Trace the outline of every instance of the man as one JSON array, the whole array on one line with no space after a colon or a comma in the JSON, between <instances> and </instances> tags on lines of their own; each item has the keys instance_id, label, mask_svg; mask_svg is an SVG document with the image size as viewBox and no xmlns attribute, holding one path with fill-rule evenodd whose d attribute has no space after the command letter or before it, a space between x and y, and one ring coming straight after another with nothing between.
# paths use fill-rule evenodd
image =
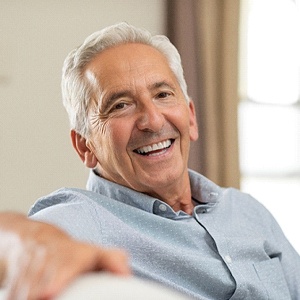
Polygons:
<instances>
[{"instance_id":1,"label":"man","mask_svg":"<svg viewBox=\"0 0 300 300\"><path fill-rule=\"evenodd\" d=\"M197 140L198 134L193 102L188 97L179 54L172 44L163 36L151 36L147 31L122 23L107 28L88 37L82 45L70 53L64 64L62 86L64 103L70 118L72 143L80 158L91 171L86 190L72 189L61 189L39 200L28 213L32 219L57 225L66 231L75 239L102 246L125 249L129 255L132 272L137 276L154 280L184 293L189 296L201 299L300 299L300 257L286 239L273 217L254 199L233 189L222 189L202 176L188 169L187 164L190 141Z\"/></svg>"}]
</instances>

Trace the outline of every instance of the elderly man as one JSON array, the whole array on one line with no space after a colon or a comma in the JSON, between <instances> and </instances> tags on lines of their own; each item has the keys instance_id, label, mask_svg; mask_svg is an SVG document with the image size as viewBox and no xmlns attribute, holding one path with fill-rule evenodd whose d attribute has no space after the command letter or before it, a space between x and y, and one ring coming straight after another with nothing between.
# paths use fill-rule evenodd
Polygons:
<instances>
[{"instance_id":1,"label":"elderly man","mask_svg":"<svg viewBox=\"0 0 300 300\"><path fill-rule=\"evenodd\" d=\"M300 257L286 239L270 213L251 197L233 189L223 189L199 174L188 169L187 165L190 142L199 138L193 102L189 99L178 52L165 36L151 36L147 31L122 23L92 34L80 47L71 52L64 62L62 85L64 103L70 119L72 143L80 158L91 171L86 190L64 188L38 200L29 213L31 219L57 225L77 240L97 245L124 249L129 253L132 272L137 276L154 280L197 299L300 299Z\"/></svg>"}]
</instances>

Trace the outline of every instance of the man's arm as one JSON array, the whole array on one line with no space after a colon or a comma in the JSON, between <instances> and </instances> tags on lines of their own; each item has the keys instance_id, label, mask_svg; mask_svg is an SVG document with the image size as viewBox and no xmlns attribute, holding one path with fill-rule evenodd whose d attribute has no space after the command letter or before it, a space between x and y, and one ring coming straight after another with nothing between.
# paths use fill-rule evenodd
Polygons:
<instances>
[{"instance_id":1,"label":"man's arm","mask_svg":"<svg viewBox=\"0 0 300 300\"><path fill-rule=\"evenodd\" d=\"M28 299L48 299L56 295L73 279L79 275L86 272L103 270L122 275L126 275L130 274L126 256L121 250L105 249L76 241L61 230L51 225L45 223L29 220L26 216L15 213L0 213L0 283L9 289L10 299L18 299L18 293L22 293L22 296L28 294Z\"/></svg>"}]
</instances>

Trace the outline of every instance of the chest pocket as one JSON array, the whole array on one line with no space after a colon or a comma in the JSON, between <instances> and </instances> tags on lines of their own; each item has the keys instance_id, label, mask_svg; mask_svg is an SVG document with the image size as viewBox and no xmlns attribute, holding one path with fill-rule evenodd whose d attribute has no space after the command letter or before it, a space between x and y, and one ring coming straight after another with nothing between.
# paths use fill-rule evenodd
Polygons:
<instances>
[{"instance_id":1,"label":"chest pocket","mask_svg":"<svg viewBox=\"0 0 300 300\"><path fill-rule=\"evenodd\" d=\"M286 281L284 277L282 268L278 257L258 263L254 263L254 268L268 295L268 299L281 300L287 300L291 299L291 297L287 285Z\"/></svg>"}]
</instances>

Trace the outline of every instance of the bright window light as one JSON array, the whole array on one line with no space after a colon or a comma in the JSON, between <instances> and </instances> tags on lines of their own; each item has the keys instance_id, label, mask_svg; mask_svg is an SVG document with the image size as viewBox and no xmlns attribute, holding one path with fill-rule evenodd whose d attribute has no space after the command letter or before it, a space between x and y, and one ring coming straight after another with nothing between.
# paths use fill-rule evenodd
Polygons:
<instances>
[{"instance_id":1,"label":"bright window light","mask_svg":"<svg viewBox=\"0 0 300 300\"><path fill-rule=\"evenodd\" d=\"M248 29L247 36L247 64L246 68L247 76L247 92L248 98L256 102L275 104L290 104L295 103L299 100L300 72L300 14L295 2L291 0L262 0L258 1L249 1Z\"/></svg>"},{"instance_id":2,"label":"bright window light","mask_svg":"<svg viewBox=\"0 0 300 300\"><path fill-rule=\"evenodd\" d=\"M290 241L300 254L300 240L298 230L300 203L300 0L242 0L240 47L240 78L239 89L241 101L239 105L239 137L241 180L241 190L250 194L266 206L275 217Z\"/></svg>"},{"instance_id":3,"label":"bright window light","mask_svg":"<svg viewBox=\"0 0 300 300\"><path fill-rule=\"evenodd\" d=\"M241 173L250 176L293 176L300 173L300 108L291 106L273 106L260 104L256 104L252 102L242 102L239 107L240 150L240 161Z\"/></svg>"}]
</instances>

